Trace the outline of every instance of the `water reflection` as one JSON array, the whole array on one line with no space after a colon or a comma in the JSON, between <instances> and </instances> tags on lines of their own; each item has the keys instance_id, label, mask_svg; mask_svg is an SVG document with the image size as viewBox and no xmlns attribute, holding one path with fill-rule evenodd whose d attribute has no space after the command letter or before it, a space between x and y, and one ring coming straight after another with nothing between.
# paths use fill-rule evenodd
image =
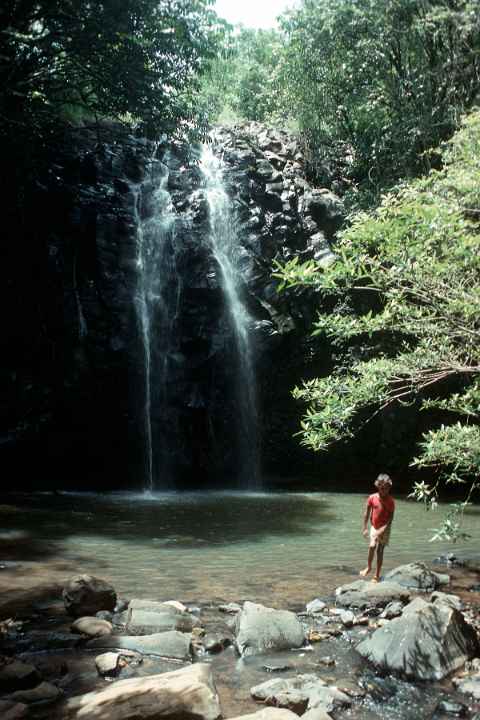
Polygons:
<instances>
[{"instance_id":1,"label":"water reflection","mask_svg":"<svg viewBox=\"0 0 480 720\"><path fill-rule=\"evenodd\" d=\"M360 532L364 496L355 494L320 493L246 494L226 493L135 495L82 495L78 494L9 496L0 512L3 534L0 538L0 560L41 560L46 567L96 574L112 581L121 594L166 599L174 597L190 601L254 599L279 605L303 603L319 595L331 595L335 586L355 579L365 559L366 546ZM439 524L440 516L428 514L416 503L399 500L391 542L385 557L385 572L399 564L420 560L430 561L441 553L453 549L447 544L430 544L431 528ZM466 516L465 529L472 534L470 540L454 548L457 556L479 559L477 520L478 507ZM8 532L16 531L15 539L8 539Z\"/></svg>"}]
</instances>

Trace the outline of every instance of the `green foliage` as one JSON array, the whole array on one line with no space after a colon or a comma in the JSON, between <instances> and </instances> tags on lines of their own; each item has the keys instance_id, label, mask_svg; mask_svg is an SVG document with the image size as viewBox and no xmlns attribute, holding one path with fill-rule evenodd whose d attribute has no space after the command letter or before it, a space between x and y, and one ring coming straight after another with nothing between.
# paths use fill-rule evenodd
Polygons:
<instances>
[{"instance_id":1,"label":"green foliage","mask_svg":"<svg viewBox=\"0 0 480 720\"><path fill-rule=\"evenodd\" d=\"M329 377L308 381L294 391L296 397L309 403L301 431L302 443L316 450L324 450L334 441L352 436L359 429L359 424L388 406L406 402L426 411L434 409L452 417L452 424L432 425L419 444L420 453L412 462L413 466L434 468L441 482L470 483L470 493L476 486L474 480L480 474L480 252L480 112L475 112L465 122L444 152L445 167L441 172L433 171L425 178L404 185L383 198L381 206L370 214L360 213L338 240L336 263L323 269L310 262L302 265L295 259L275 271L283 287L314 286L322 298L338 300L336 313L319 313L314 332L328 337L341 348L360 347L362 357L347 368L337 368ZM419 484L414 491L416 497L431 504L437 497L437 486ZM370 301L367 310L357 299L366 296ZM449 521L450 534L456 522L452 516Z\"/></svg>"},{"instance_id":2,"label":"green foliage","mask_svg":"<svg viewBox=\"0 0 480 720\"><path fill-rule=\"evenodd\" d=\"M276 30L256 30L240 27L226 26L220 51L203 81L201 95L201 100L213 121L226 120L236 121L243 120L251 120L265 122L277 121L285 116L283 100L283 86L280 80L279 66L283 51L281 35Z\"/></svg>"},{"instance_id":3,"label":"green foliage","mask_svg":"<svg viewBox=\"0 0 480 720\"><path fill-rule=\"evenodd\" d=\"M397 179L429 168L438 158L426 152L452 133L461 112L475 101L480 87L480 0L369 0L359 3L354 0L303 0L301 7L285 16L282 23L286 38L282 75L287 99L298 119L310 153L311 164L320 178L324 164L337 163L344 157L344 179L375 189L387 186Z\"/></svg>"},{"instance_id":4,"label":"green foliage","mask_svg":"<svg viewBox=\"0 0 480 720\"><path fill-rule=\"evenodd\" d=\"M0 62L0 140L10 142L20 138L19 149L25 140L38 151L43 145L51 143L65 119L78 118L125 120L145 133L174 132L198 124L194 95L198 75L213 50L211 40L214 15L209 8L211 0L110 0L78 3L74 0L40 0L36 3L7 0L2 3L0 19L2 50Z\"/></svg>"}]
</instances>

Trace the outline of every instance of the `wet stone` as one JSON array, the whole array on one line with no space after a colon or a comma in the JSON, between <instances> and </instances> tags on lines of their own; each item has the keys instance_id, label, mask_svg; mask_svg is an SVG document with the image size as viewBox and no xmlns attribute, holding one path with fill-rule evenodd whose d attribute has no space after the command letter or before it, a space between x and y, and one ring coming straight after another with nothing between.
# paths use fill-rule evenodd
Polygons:
<instances>
[{"instance_id":1,"label":"wet stone","mask_svg":"<svg viewBox=\"0 0 480 720\"><path fill-rule=\"evenodd\" d=\"M19 703L31 704L42 703L49 703L57 701L63 693L57 686L47 682L43 682L36 687L26 690L19 690L13 693L7 698Z\"/></svg>"},{"instance_id":2,"label":"wet stone","mask_svg":"<svg viewBox=\"0 0 480 720\"><path fill-rule=\"evenodd\" d=\"M39 673L35 667L29 664L15 661L0 668L0 692L5 693L13 692L17 690L26 689L33 687L39 683L41 678Z\"/></svg>"},{"instance_id":3,"label":"wet stone","mask_svg":"<svg viewBox=\"0 0 480 720\"><path fill-rule=\"evenodd\" d=\"M104 676L116 676L120 669L120 654L116 653L108 652L100 655L95 658L95 664L99 675Z\"/></svg>"},{"instance_id":4,"label":"wet stone","mask_svg":"<svg viewBox=\"0 0 480 720\"><path fill-rule=\"evenodd\" d=\"M222 652L226 648L232 644L232 638L224 635L220 633L207 633L204 638L203 645L206 651L210 653L217 653Z\"/></svg>"},{"instance_id":5,"label":"wet stone","mask_svg":"<svg viewBox=\"0 0 480 720\"><path fill-rule=\"evenodd\" d=\"M26 704L18 703L6 700L0 700L0 717L3 720L21 720L27 717L28 711L28 707Z\"/></svg>"},{"instance_id":6,"label":"wet stone","mask_svg":"<svg viewBox=\"0 0 480 720\"><path fill-rule=\"evenodd\" d=\"M76 620L71 627L72 632L89 636L90 637L97 637L111 634L113 629L112 624L106 620L103 620L96 617L83 617Z\"/></svg>"},{"instance_id":7,"label":"wet stone","mask_svg":"<svg viewBox=\"0 0 480 720\"><path fill-rule=\"evenodd\" d=\"M279 665L273 664L267 664L269 665L264 665L263 664L262 669L270 673L274 673L287 671L293 669L293 666L288 664L277 664Z\"/></svg>"},{"instance_id":8,"label":"wet stone","mask_svg":"<svg viewBox=\"0 0 480 720\"><path fill-rule=\"evenodd\" d=\"M456 716L463 717L468 714L468 706L458 703L452 702L448 700L443 700L438 703L436 710L437 713L444 713L448 715L452 715Z\"/></svg>"},{"instance_id":9,"label":"wet stone","mask_svg":"<svg viewBox=\"0 0 480 720\"><path fill-rule=\"evenodd\" d=\"M309 602L306 606L306 610L308 614L315 614L320 613L327 607L326 603L321 600L317 598Z\"/></svg>"}]
</instances>

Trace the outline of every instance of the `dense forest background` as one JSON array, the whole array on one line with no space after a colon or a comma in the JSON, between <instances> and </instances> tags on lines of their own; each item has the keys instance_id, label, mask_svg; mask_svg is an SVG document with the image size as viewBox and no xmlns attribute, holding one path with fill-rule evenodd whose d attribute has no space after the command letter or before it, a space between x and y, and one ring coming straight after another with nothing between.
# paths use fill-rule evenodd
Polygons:
<instances>
[{"instance_id":1,"label":"dense forest background","mask_svg":"<svg viewBox=\"0 0 480 720\"><path fill-rule=\"evenodd\" d=\"M474 111L480 91L480 0L303 0L299 8L280 16L278 30L262 31L230 26L216 16L211 0L141 0L78 2L71 0L5 0L0 10L0 136L6 209L2 289L5 314L2 360L2 425L17 433L42 397L33 380L28 390L15 388L17 368L28 367L38 348L50 343L36 285L42 248L31 224L44 186L55 174L56 153L66 134L96 131L100 140L128 131L141 137L202 138L212 124L257 121L296 133L303 149L309 178L342 196L350 213L337 249L339 261L327 270L294 262L275 266L278 279L287 288L313 285L319 294L321 314L314 332L329 338L336 361L334 373L295 391L309 405L302 429L304 442L317 451L353 436L380 407L400 414L407 408L426 413L425 430L415 465L430 467L435 481L416 484L417 497L435 503L440 483L466 483L473 492L480 467L480 360L479 219L479 120ZM15 272L19 249L31 261ZM463 126L449 150L443 145Z\"/></svg>"}]
</instances>

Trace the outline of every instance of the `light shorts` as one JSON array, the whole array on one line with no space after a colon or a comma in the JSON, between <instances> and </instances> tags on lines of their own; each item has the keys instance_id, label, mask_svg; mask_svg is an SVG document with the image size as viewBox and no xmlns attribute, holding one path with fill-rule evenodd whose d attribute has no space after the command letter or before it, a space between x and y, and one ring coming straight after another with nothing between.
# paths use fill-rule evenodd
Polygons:
<instances>
[{"instance_id":1,"label":"light shorts","mask_svg":"<svg viewBox=\"0 0 480 720\"><path fill-rule=\"evenodd\" d=\"M377 545L388 546L390 537L391 525L386 529L382 535L378 536L377 531L372 525L370 531L370 540L369 547L376 547Z\"/></svg>"}]
</instances>

